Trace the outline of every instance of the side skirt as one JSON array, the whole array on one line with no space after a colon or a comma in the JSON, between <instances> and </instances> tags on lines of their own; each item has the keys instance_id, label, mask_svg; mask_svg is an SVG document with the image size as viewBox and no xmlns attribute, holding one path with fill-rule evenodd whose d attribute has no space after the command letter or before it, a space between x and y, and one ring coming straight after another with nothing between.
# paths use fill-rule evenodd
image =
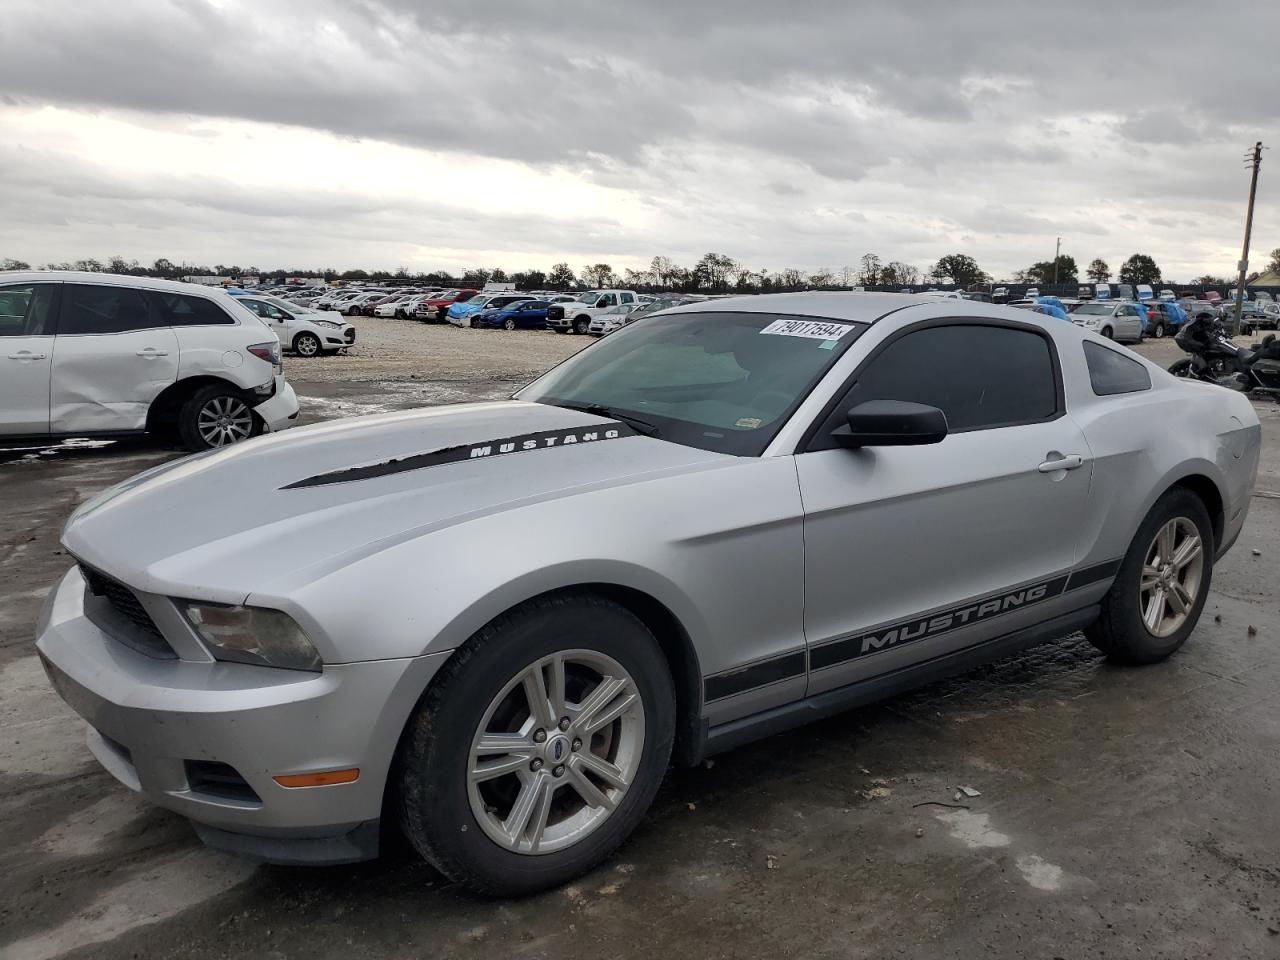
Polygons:
<instances>
[{"instance_id":1,"label":"side skirt","mask_svg":"<svg viewBox=\"0 0 1280 960\"><path fill-rule=\"evenodd\" d=\"M875 702L967 670L1026 648L1066 636L1085 627L1097 619L1101 608L1095 604L1024 629L939 657L873 677L808 698L723 724L705 731L701 750L696 752L699 759L860 706Z\"/></svg>"}]
</instances>

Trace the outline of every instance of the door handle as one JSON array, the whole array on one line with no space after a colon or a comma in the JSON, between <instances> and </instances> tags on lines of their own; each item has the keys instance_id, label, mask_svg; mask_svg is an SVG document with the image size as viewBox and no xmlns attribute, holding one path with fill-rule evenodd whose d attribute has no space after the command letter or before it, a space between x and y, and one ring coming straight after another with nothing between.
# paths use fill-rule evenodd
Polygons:
<instances>
[{"instance_id":1,"label":"door handle","mask_svg":"<svg viewBox=\"0 0 1280 960\"><path fill-rule=\"evenodd\" d=\"M38 354L25 350L21 350L14 353L9 354L8 358L13 360L26 361L42 360L47 358L47 354Z\"/></svg>"},{"instance_id":2,"label":"door handle","mask_svg":"<svg viewBox=\"0 0 1280 960\"><path fill-rule=\"evenodd\" d=\"M157 350L152 347L148 347L141 350L137 351L136 355L140 357L147 358L163 357L168 355L168 351Z\"/></svg>"},{"instance_id":3,"label":"door handle","mask_svg":"<svg viewBox=\"0 0 1280 960\"><path fill-rule=\"evenodd\" d=\"M1079 455L1067 455L1057 459L1047 460L1039 464L1038 471L1042 473L1049 473L1076 469L1083 465L1084 461L1083 457Z\"/></svg>"}]
</instances>

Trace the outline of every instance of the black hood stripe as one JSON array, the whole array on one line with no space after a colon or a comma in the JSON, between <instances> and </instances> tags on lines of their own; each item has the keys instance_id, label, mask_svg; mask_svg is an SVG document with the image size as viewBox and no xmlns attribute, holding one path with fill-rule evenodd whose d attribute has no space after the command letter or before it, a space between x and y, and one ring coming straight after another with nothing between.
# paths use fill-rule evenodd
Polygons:
<instances>
[{"instance_id":1,"label":"black hood stripe","mask_svg":"<svg viewBox=\"0 0 1280 960\"><path fill-rule=\"evenodd\" d=\"M638 434L629 425L616 421L608 421L597 425L524 434L451 447L395 459L320 474L291 483L281 488L287 490L377 478L425 468L521 452L631 437Z\"/></svg>"}]
</instances>

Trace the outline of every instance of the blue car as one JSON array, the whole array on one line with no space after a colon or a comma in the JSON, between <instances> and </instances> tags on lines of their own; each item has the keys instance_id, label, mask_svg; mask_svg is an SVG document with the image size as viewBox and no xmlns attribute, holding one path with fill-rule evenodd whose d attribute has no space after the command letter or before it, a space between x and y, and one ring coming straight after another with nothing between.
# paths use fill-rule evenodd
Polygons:
<instances>
[{"instance_id":1,"label":"blue car","mask_svg":"<svg viewBox=\"0 0 1280 960\"><path fill-rule=\"evenodd\" d=\"M519 329L546 329L547 324L549 301L543 300L526 300L507 304L493 309L485 309L473 315L472 319L475 326L512 330Z\"/></svg>"}]
</instances>

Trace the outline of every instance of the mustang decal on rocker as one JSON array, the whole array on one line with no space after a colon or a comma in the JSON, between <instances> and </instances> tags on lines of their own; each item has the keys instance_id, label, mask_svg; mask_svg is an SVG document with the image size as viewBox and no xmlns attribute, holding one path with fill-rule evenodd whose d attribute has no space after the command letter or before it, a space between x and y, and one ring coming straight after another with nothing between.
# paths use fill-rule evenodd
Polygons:
<instances>
[{"instance_id":1,"label":"mustang decal on rocker","mask_svg":"<svg viewBox=\"0 0 1280 960\"><path fill-rule=\"evenodd\" d=\"M888 625L814 648L811 653L810 669L821 669L908 643L949 632L1062 594L1067 587L1068 575L1063 575L1047 581L1023 587L960 607L907 621Z\"/></svg>"}]
</instances>

